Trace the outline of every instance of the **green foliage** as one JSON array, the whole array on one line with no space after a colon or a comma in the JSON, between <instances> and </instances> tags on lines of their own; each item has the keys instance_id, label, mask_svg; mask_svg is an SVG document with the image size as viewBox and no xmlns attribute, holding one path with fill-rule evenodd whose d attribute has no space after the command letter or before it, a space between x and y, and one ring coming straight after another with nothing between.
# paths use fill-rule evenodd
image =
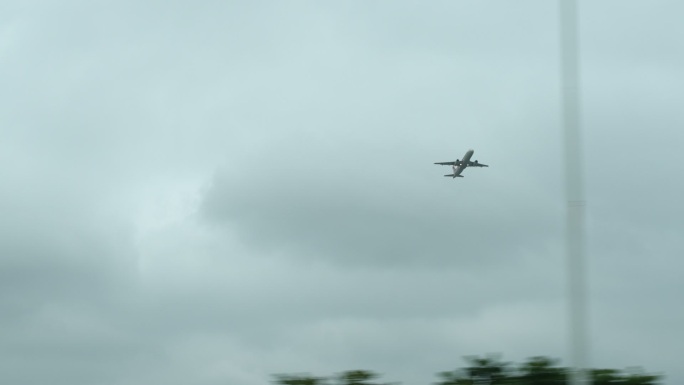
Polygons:
<instances>
[{"instance_id":1,"label":"green foliage","mask_svg":"<svg viewBox=\"0 0 684 385\"><path fill-rule=\"evenodd\" d=\"M612 369L596 369L591 371L592 384L597 385L612 385L622 383L622 377L619 371Z\"/></svg>"},{"instance_id":2,"label":"green foliage","mask_svg":"<svg viewBox=\"0 0 684 385\"><path fill-rule=\"evenodd\" d=\"M437 374L439 381L433 385L565 385L569 383L569 369L558 366L558 361L548 357L538 356L529 358L521 364L517 365L501 361L500 356L496 355L489 355L485 357L471 356L463 357L468 365L457 370L441 372ZM372 381L380 377L376 373L365 370L350 370L329 378L322 378L305 375L276 375L276 385L384 385ZM589 373L593 385L657 385L663 376L648 374L640 370L592 369Z\"/></svg>"},{"instance_id":3,"label":"green foliage","mask_svg":"<svg viewBox=\"0 0 684 385\"><path fill-rule=\"evenodd\" d=\"M593 385L656 385L661 376L645 374L640 370L633 370L628 373L621 373L620 371L612 369L595 369L591 371L592 381Z\"/></svg>"},{"instance_id":4,"label":"green foliage","mask_svg":"<svg viewBox=\"0 0 684 385\"><path fill-rule=\"evenodd\" d=\"M336 384L341 385L390 385L388 384L383 384L369 381L380 377L380 375L370 371L362 370L354 370L352 371L348 371L341 373L338 377L339 382Z\"/></svg>"},{"instance_id":5,"label":"green foliage","mask_svg":"<svg viewBox=\"0 0 684 385\"><path fill-rule=\"evenodd\" d=\"M332 378L323 378L306 375L275 375L275 384L280 385L383 385L383 384L371 382L370 381L379 377L379 375L373 372L365 370L351 370L343 372Z\"/></svg>"},{"instance_id":6,"label":"green foliage","mask_svg":"<svg viewBox=\"0 0 684 385\"><path fill-rule=\"evenodd\" d=\"M276 379L275 384L282 385L325 385L325 379L314 377L307 375L275 375Z\"/></svg>"},{"instance_id":7,"label":"green foliage","mask_svg":"<svg viewBox=\"0 0 684 385\"><path fill-rule=\"evenodd\" d=\"M519 367L519 374L517 379L519 383L533 385L551 385L566 384L566 375L567 369L556 367L557 361L547 357L537 356L529 359Z\"/></svg>"},{"instance_id":8,"label":"green foliage","mask_svg":"<svg viewBox=\"0 0 684 385\"><path fill-rule=\"evenodd\" d=\"M338 378L340 382L338 383L341 385L377 385L367 382L380 376L370 371L360 370L354 370L341 373Z\"/></svg>"},{"instance_id":9,"label":"green foliage","mask_svg":"<svg viewBox=\"0 0 684 385\"><path fill-rule=\"evenodd\" d=\"M448 372L443 372L436 374L441 380L434 385L495 385L499 384L514 385L564 385L569 383L569 369L557 366L558 361L547 357L539 356L530 358L519 366L514 366L499 360L498 356L490 356L483 358L469 356L464 358L470 365L464 368ZM656 385L662 376L646 374L640 371L634 371L627 373L613 369L595 369L589 371L592 381L592 385Z\"/></svg>"},{"instance_id":10,"label":"green foliage","mask_svg":"<svg viewBox=\"0 0 684 385\"><path fill-rule=\"evenodd\" d=\"M436 385L470 385L474 382L458 370L454 371L448 372L441 372L436 375L442 378L440 382L436 383Z\"/></svg>"},{"instance_id":11,"label":"green foliage","mask_svg":"<svg viewBox=\"0 0 684 385\"><path fill-rule=\"evenodd\" d=\"M509 368L509 364L504 362L500 361L498 355L491 355L484 358L473 356L468 356L464 358L471 366L450 372L442 372L438 374L443 380L436 385L473 385L478 384L489 385L497 385L510 383Z\"/></svg>"}]
</instances>

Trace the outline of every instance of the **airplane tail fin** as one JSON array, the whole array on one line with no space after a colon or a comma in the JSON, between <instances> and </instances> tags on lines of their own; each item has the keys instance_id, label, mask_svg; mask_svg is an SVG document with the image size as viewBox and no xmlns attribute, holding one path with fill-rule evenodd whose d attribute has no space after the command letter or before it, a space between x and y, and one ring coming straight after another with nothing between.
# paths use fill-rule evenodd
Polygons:
<instances>
[{"instance_id":1,"label":"airplane tail fin","mask_svg":"<svg viewBox=\"0 0 684 385\"><path fill-rule=\"evenodd\" d=\"M447 174L443 176L448 177L453 177L451 178L459 177L463 177L463 175L461 175Z\"/></svg>"}]
</instances>

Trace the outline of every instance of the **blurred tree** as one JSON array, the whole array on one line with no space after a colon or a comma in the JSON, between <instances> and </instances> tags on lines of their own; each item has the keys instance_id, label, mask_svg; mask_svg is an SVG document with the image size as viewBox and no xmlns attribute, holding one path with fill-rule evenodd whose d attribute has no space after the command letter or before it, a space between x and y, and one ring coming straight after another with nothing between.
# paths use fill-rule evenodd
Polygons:
<instances>
[{"instance_id":1,"label":"blurred tree","mask_svg":"<svg viewBox=\"0 0 684 385\"><path fill-rule=\"evenodd\" d=\"M592 379L592 385L656 385L662 376L645 374L642 369L632 368L626 373L621 373L620 371L612 369L595 369L591 371Z\"/></svg>"},{"instance_id":2,"label":"blurred tree","mask_svg":"<svg viewBox=\"0 0 684 385\"><path fill-rule=\"evenodd\" d=\"M472 385L473 381L465 375L462 370L454 370L456 371L445 372L441 372L436 375L442 378L440 382L436 383L436 385Z\"/></svg>"},{"instance_id":3,"label":"blurred tree","mask_svg":"<svg viewBox=\"0 0 684 385\"><path fill-rule=\"evenodd\" d=\"M611 385L624 384L624 379L618 370L610 369L595 369L591 371L592 385Z\"/></svg>"},{"instance_id":4,"label":"blurred tree","mask_svg":"<svg viewBox=\"0 0 684 385\"><path fill-rule=\"evenodd\" d=\"M370 381L379 377L379 375L373 372L365 370L352 370L341 373L334 377L334 383L329 379L317 377L305 374L304 375L300 374L290 375L284 374L274 375L275 379L275 384L280 385L326 385L330 384L339 385L387 385L389 384L371 383Z\"/></svg>"},{"instance_id":5,"label":"blurred tree","mask_svg":"<svg viewBox=\"0 0 684 385\"><path fill-rule=\"evenodd\" d=\"M476 356L468 356L464 358L472 365L465 368L466 372L468 373L474 384L490 385L505 384L509 373L508 363L500 361L500 355L490 355L485 358L480 358Z\"/></svg>"},{"instance_id":6,"label":"blurred tree","mask_svg":"<svg viewBox=\"0 0 684 385\"><path fill-rule=\"evenodd\" d=\"M438 373L439 381L433 385L567 385L568 369L557 366L558 361L547 357L539 356L530 358L519 366L513 366L509 363L501 361L499 355L489 355L483 358L476 356L463 357L470 365L460 369ZM321 378L308 375L276 375L276 385L390 385L371 382L380 376L372 371L364 370L352 370L343 372L331 378ZM634 369L623 371L612 369L592 369L590 373L593 385L657 385L662 378L661 375L647 374L640 369Z\"/></svg>"},{"instance_id":7,"label":"blurred tree","mask_svg":"<svg viewBox=\"0 0 684 385\"><path fill-rule=\"evenodd\" d=\"M475 356L468 356L463 358L471 365L462 369L449 372L442 372L438 374L443 380L436 385L492 385L507 384L511 383L512 376L510 374L509 364L499 360L500 356L496 355L489 355L488 357L482 358Z\"/></svg>"},{"instance_id":8,"label":"blurred tree","mask_svg":"<svg viewBox=\"0 0 684 385\"><path fill-rule=\"evenodd\" d=\"M525 363L520 366L518 380L521 384L532 385L558 385L566 383L566 375L567 369L559 367L556 367L557 361L547 357L537 356L528 359Z\"/></svg>"},{"instance_id":9,"label":"blurred tree","mask_svg":"<svg viewBox=\"0 0 684 385\"><path fill-rule=\"evenodd\" d=\"M275 384L282 385L325 385L325 379L321 378L313 377L309 375L276 375L273 377L276 377Z\"/></svg>"},{"instance_id":10,"label":"blurred tree","mask_svg":"<svg viewBox=\"0 0 684 385\"><path fill-rule=\"evenodd\" d=\"M624 385L654 385L658 383L662 376L658 375L651 375L640 373L632 373L634 374L629 374L624 377Z\"/></svg>"},{"instance_id":11,"label":"blurred tree","mask_svg":"<svg viewBox=\"0 0 684 385\"><path fill-rule=\"evenodd\" d=\"M369 382L369 381L379 377L379 375L373 372L364 370L353 370L351 371L345 371L338 375L339 385L381 385L383 384Z\"/></svg>"}]
</instances>

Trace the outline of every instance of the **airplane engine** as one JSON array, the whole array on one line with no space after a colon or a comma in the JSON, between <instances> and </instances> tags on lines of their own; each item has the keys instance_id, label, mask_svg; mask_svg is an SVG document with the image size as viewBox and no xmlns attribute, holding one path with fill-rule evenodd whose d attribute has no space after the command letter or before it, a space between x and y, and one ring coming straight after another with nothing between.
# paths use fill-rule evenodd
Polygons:
<instances>
[{"instance_id":1,"label":"airplane engine","mask_svg":"<svg viewBox=\"0 0 684 385\"><path fill-rule=\"evenodd\" d=\"M475 160L474 163L477 164L478 164L478 160Z\"/></svg>"}]
</instances>

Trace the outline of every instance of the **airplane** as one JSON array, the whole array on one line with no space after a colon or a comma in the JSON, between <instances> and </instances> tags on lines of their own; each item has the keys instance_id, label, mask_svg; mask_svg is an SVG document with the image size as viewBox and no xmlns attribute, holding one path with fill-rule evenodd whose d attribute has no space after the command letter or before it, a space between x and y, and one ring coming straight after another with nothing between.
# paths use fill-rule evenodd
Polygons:
<instances>
[{"instance_id":1,"label":"airplane","mask_svg":"<svg viewBox=\"0 0 684 385\"><path fill-rule=\"evenodd\" d=\"M448 177L452 177L452 178L464 176L459 174L461 174L465 168L470 167L489 167L489 166L478 162L477 160L471 162L470 160L475 150L469 149L465 155L462 160L458 160L451 162L437 162L434 164L443 165L451 165L453 170L453 174L447 174L443 176Z\"/></svg>"}]
</instances>

